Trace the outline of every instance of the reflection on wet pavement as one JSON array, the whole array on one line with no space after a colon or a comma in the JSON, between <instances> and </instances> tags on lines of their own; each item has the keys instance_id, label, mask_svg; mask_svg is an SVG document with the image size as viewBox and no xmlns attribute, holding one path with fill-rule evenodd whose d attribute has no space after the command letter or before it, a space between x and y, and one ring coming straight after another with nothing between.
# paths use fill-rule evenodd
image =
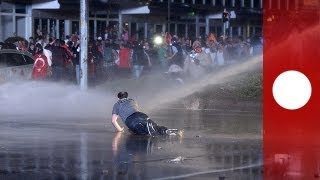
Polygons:
<instances>
[{"instance_id":1,"label":"reflection on wet pavement","mask_svg":"<svg viewBox=\"0 0 320 180\"><path fill-rule=\"evenodd\" d=\"M262 179L261 172L261 111L230 111L226 110L216 111L193 111L173 109L163 109L158 112L150 115L157 123L170 127L184 129L184 134L181 138L176 136L148 137L135 136L128 133L119 133L111 132L111 126L104 127L105 119L90 120L86 119L70 119L41 121L40 119L24 117L17 117L13 120L3 117L0 122L0 179L175 179L179 178L196 179Z\"/></svg>"}]
</instances>

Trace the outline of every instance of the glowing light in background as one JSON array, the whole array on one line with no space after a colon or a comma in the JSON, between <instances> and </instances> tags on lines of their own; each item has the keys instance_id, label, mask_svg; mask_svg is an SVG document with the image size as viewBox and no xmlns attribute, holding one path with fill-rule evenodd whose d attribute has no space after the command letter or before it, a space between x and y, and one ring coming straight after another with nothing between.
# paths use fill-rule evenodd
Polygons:
<instances>
[{"instance_id":1,"label":"glowing light in background","mask_svg":"<svg viewBox=\"0 0 320 180\"><path fill-rule=\"evenodd\" d=\"M154 39L154 43L157 45L161 45L163 42L163 38L160 36L156 36Z\"/></svg>"}]
</instances>

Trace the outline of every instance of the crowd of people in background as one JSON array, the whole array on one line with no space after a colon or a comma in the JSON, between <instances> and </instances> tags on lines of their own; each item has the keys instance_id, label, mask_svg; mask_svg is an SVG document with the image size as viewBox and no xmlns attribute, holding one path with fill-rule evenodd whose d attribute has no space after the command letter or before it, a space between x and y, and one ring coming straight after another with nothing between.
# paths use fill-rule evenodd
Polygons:
<instances>
[{"instance_id":1,"label":"crowd of people in background","mask_svg":"<svg viewBox=\"0 0 320 180\"><path fill-rule=\"evenodd\" d=\"M165 73L183 83L185 78L196 78L219 67L236 61L240 61L256 54L262 53L262 38L256 38L244 39L241 37L217 37L212 33L204 37L202 36L194 38L182 37L168 33L156 34L148 40L144 39L129 38L128 31L124 30L120 40L117 37L106 34L88 42L88 57L85 59L88 67L88 78L90 83L94 84L119 77L131 78L136 80L140 79L143 75L157 70ZM43 36L41 32L37 30L37 36L29 38L28 42L20 41L9 45L2 42L0 46L2 49L11 48L29 52L34 58L34 66L32 78L39 80L66 81L78 84L81 75L80 64L80 36L76 33L67 36L63 39L57 39L53 37Z\"/></svg>"}]
</instances>

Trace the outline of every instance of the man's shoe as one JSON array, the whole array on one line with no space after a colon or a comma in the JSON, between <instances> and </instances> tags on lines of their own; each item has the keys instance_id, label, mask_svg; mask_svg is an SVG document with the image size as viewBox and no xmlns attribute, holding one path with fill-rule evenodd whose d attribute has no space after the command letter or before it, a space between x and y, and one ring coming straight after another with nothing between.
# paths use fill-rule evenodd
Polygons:
<instances>
[{"instance_id":1,"label":"man's shoe","mask_svg":"<svg viewBox=\"0 0 320 180\"><path fill-rule=\"evenodd\" d=\"M147 129L150 136L156 136L157 134L156 130L154 128L152 123L151 122L147 122Z\"/></svg>"},{"instance_id":2,"label":"man's shoe","mask_svg":"<svg viewBox=\"0 0 320 180\"><path fill-rule=\"evenodd\" d=\"M179 132L179 130L177 129L168 129L165 131L167 135L173 136L180 135Z\"/></svg>"}]
</instances>

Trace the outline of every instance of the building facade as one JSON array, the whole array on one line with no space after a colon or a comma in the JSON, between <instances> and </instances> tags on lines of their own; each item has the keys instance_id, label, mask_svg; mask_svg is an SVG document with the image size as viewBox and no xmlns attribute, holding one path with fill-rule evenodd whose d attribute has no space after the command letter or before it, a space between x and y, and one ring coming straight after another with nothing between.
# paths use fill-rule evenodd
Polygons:
<instances>
[{"instance_id":1,"label":"building facade","mask_svg":"<svg viewBox=\"0 0 320 180\"><path fill-rule=\"evenodd\" d=\"M262 16L263 0L157 0L135 0L115 1L111 0L107 1L93 0L89 4L89 37L94 40L99 36L103 36L106 28L116 28L120 37L123 26L128 29L130 35L134 35L146 39L151 37L155 33L159 33L168 31L179 36L192 37L204 36L212 32L218 35L222 35L223 25L221 18L221 14L224 9L235 14L230 20L230 26L227 32L228 36L241 36L245 38L262 34ZM32 36L38 31L53 37L62 38L70 34L79 33L79 23L80 11L79 2L70 0L53 0L45 2L38 1L6 0L2 0L0 8L0 41L4 41L8 37L16 35L27 39ZM268 8L297 8L300 0L270 0ZM149 12L142 12L137 9L140 5L148 8ZM126 13L126 9L136 8L136 12Z\"/></svg>"}]
</instances>

